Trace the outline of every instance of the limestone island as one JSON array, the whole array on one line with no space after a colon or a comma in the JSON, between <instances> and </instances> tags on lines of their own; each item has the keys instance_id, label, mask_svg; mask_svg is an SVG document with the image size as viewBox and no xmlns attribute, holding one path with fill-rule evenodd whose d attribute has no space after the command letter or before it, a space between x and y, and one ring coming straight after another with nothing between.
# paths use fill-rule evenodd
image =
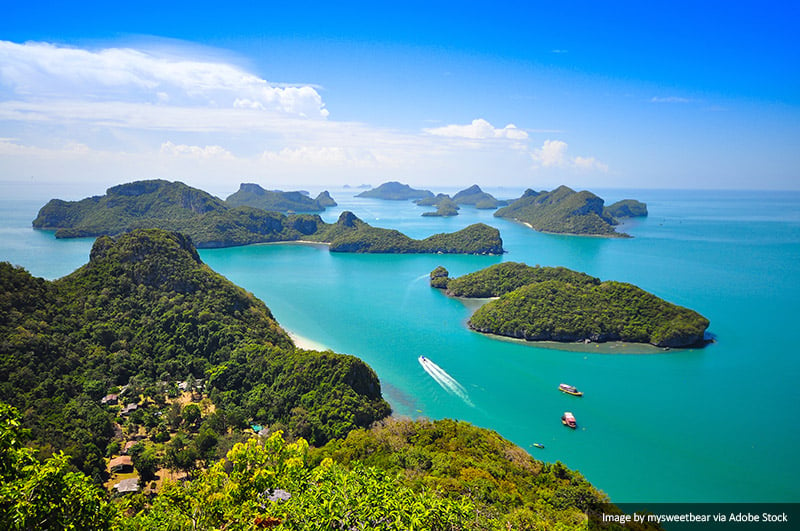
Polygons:
<instances>
[{"instance_id":1,"label":"limestone island","mask_svg":"<svg viewBox=\"0 0 800 531\"><path fill-rule=\"evenodd\" d=\"M478 185L474 185L455 194L452 198L448 195L442 193L413 201L420 206L433 206L438 207L436 211L422 213L422 216L452 216L457 215L461 205L469 205L479 209L495 209L501 206L507 205L506 201L498 200L491 195L482 191Z\"/></svg>"},{"instance_id":2,"label":"limestone island","mask_svg":"<svg viewBox=\"0 0 800 531\"><path fill-rule=\"evenodd\" d=\"M197 248L218 248L260 243L301 241L327 243L332 252L379 253L419 253L500 254L504 252L499 231L484 224L474 224L456 232L437 234L421 240L415 240L395 230L373 227L359 219L352 212L343 212L336 223L328 224L315 214L287 214L244 206L235 207L201 190L176 182L150 180L130 183L109 188L104 196L96 196L73 202L54 199L42 207L32 224L35 229L54 230L56 238L111 236L143 228L158 228L187 234Z\"/></svg>"},{"instance_id":3,"label":"limestone island","mask_svg":"<svg viewBox=\"0 0 800 531\"><path fill-rule=\"evenodd\" d=\"M251 183L241 183L239 190L226 199L226 203L231 207L248 206L270 211L285 212L320 212L331 206L336 206L337 204L330 195L328 191L323 191L314 200L305 193L300 191L294 191L286 192L278 190L266 190L257 184Z\"/></svg>"},{"instance_id":4,"label":"limestone island","mask_svg":"<svg viewBox=\"0 0 800 531\"><path fill-rule=\"evenodd\" d=\"M394 181L384 183L373 189L367 190L356 195L355 197L384 199L385 200L405 200L422 199L428 197L433 197L433 193L427 190L419 190L411 188L409 185Z\"/></svg>"},{"instance_id":5,"label":"limestone island","mask_svg":"<svg viewBox=\"0 0 800 531\"><path fill-rule=\"evenodd\" d=\"M626 234L617 232L616 227L623 218L647 216L646 204L633 200L624 200L605 207L603 199L588 191L577 192L565 186L561 186L551 191L537 192L531 189L526 190L520 198L495 212L494 216L519 221L538 231L551 233L577 235L590 235L610 237L631 237Z\"/></svg>"},{"instance_id":6,"label":"limestone island","mask_svg":"<svg viewBox=\"0 0 800 531\"><path fill-rule=\"evenodd\" d=\"M599 342L616 341L651 344L660 347L692 347L706 344L705 333L710 321L695 311L672 304L629 283L606 281L562 267L532 267L522 263L504 262L464 276L451 279L447 270L439 265L430 275L431 287L445 290L448 296L468 298L496 298L479 307L468 321L468 326L477 332L533 341L582 342Z\"/></svg>"}]
</instances>

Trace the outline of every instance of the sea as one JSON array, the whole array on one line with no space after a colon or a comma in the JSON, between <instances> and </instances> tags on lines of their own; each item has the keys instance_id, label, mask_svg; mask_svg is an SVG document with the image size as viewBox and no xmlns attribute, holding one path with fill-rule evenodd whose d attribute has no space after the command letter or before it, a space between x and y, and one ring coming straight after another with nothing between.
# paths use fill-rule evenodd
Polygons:
<instances>
[{"instance_id":1,"label":"sea","mask_svg":"<svg viewBox=\"0 0 800 531\"><path fill-rule=\"evenodd\" d=\"M421 217L426 209L409 202L357 198L354 188L328 188L339 205L321 214L330 223L347 209L374 226L397 229L415 238L455 231L478 221L499 228L507 253L501 256L417 255L360 255L329 252L325 245L271 244L199 251L207 265L266 302L283 328L323 348L360 357L376 371L395 416L458 419L496 431L545 462L559 461L582 474L617 503L666 502L800 502L800 326L800 192L592 189L609 203L631 197L648 203L649 217L626 222L621 229L634 237L615 239L542 234L514 222L493 217L493 212L463 206L458 217L444 218ZM504 261L572 268L608 280L630 282L669 301L695 310L709 318L712 343L703 348L662 350L653 347L612 344L538 344L501 340L470 331L465 323L475 307L429 287L429 273L441 264L455 277ZM62 277L87 262L93 239L56 240L52 232L32 230L31 222L52 191L42 189L40 197L6 195L0 202L0 258L47 279ZM499 198L517 198L523 189L485 189ZM585 395L579 398L558 392L560 382L577 386ZM559 419L566 410L576 415L578 429L567 429ZM88 190L84 196L102 194L103 190Z\"/></svg>"}]
</instances>

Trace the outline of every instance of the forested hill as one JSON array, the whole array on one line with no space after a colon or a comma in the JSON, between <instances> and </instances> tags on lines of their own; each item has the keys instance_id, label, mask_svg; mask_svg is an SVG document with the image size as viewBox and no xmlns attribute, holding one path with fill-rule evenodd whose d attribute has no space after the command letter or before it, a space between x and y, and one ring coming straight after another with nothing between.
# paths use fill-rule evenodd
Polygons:
<instances>
[{"instance_id":1,"label":"forested hill","mask_svg":"<svg viewBox=\"0 0 800 531\"><path fill-rule=\"evenodd\" d=\"M136 229L155 228L183 233L190 237L195 245L202 248L217 248L261 243L306 240L329 243L331 251L369 253L433 253L498 254L504 252L498 230L477 223L451 235L439 235L423 240L414 240L396 230L371 227L349 212L344 212L337 223L327 224L317 214L286 214L247 206L233 207L207 193L178 182L155 180L136 182L109 188L106 195L70 202L54 199L41 208L33 224L33 228L55 230L56 238L87 237L118 234Z\"/></svg>"},{"instance_id":2,"label":"forested hill","mask_svg":"<svg viewBox=\"0 0 800 531\"><path fill-rule=\"evenodd\" d=\"M26 271L0 262L0 400L18 407L40 446L65 450L72 456L74 464L92 476L105 474L104 456L111 437L115 415L99 403L103 396L127 385L126 400L137 403L163 395L164 389L188 378L201 379L225 426L244 426L247 421L280 425L318 445L388 415L391 408L381 397L379 381L373 371L356 357L299 350L275 320L266 305L203 264L189 240L182 235L153 229L132 232L115 238L100 237L93 247L89 263L62 279L50 282L30 276ZM151 428L157 431L166 417L152 420Z\"/></svg>"},{"instance_id":3,"label":"forested hill","mask_svg":"<svg viewBox=\"0 0 800 531\"><path fill-rule=\"evenodd\" d=\"M468 326L476 331L534 341L619 341L647 343L663 347L685 347L705 344L703 340L710 321L695 311L668 302L631 284L613 281L606 281L562 267L532 267L521 263L505 262L450 280L447 270L440 266L431 272L431 287L447 290L448 295L463 297L500 297L479 308L469 319Z\"/></svg>"},{"instance_id":4,"label":"forested hill","mask_svg":"<svg viewBox=\"0 0 800 531\"><path fill-rule=\"evenodd\" d=\"M230 207L247 206L269 211L288 212L292 211L299 212L321 212L328 206L337 206L335 202L327 191L320 193L317 198L313 199L301 192L297 191L286 192L277 190L266 190L257 184L251 183L241 183L238 191L226 198L226 202Z\"/></svg>"},{"instance_id":5,"label":"forested hill","mask_svg":"<svg viewBox=\"0 0 800 531\"><path fill-rule=\"evenodd\" d=\"M538 231L564 234L605 236L610 237L629 237L625 234L617 232L615 226L620 222L613 216L633 217L647 214L646 205L630 199L628 203L616 203L605 209L603 199L588 191L577 192L565 186L561 186L553 190L539 192L529 189L518 199L507 206L496 211L494 215L498 217L513 219L527 224L532 228Z\"/></svg>"}]
</instances>

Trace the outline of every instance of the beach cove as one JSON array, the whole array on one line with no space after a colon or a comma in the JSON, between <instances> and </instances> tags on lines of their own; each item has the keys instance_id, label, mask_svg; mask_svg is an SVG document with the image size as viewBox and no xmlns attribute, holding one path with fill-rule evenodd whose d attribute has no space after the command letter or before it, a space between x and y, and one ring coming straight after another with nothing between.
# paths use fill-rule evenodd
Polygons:
<instances>
[{"instance_id":1,"label":"beach cove","mask_svg":"<svg viewBox=\"0 0 800 531\"><path fill-rule=\"evenodd\" d=\"M499 228L508 253L502 256L387 255L343 255L317 246L275 244L199 251L204 262L266 302L283 327L313 342L297 345L324 347L365 359L381 378L384 394L398 415L457 418L496 430L540 459L562 462L579 471L616 502L659 501L796 501L800 495L795 479L800 469L793 450L800 444L797 378L800 374L793 334L800 275L795 253L800 243L800 194L759 192L603 191L607 202L633 196L648 203L650 217L625 224L632 239L583 238L536 233L518 223L493 218L491 212L465 208L454 218L423 218L423 209L412 204L348 197L345 190L330 190L339 205L322 215L329 222L348 209L372 225L397 229L415 238L456 230L477 221ZM602 278L633 283L669 301L695 309L712 320L709 330L718 340L707 347L641 355L604 354L494 340L470 331L464 326L471 309L428 286L428 273L441 264L455 277L506 260L567 267ZM42 201L3 201L3 259L22 266L38 276L55 279L86 263L92 240L55 240L51 233L33 231L29 225ZM448 392L418 364L421 354L433 361L464 388L469 400ZM565 430L558 419L565 409L576 413L578 430ZM557 392L562 380L586 392L580 400ZM491 191L497 197L512 197L514 192ZM544 451L530 447L533 443L545 444Z\"/></svg>"}]
</instances>

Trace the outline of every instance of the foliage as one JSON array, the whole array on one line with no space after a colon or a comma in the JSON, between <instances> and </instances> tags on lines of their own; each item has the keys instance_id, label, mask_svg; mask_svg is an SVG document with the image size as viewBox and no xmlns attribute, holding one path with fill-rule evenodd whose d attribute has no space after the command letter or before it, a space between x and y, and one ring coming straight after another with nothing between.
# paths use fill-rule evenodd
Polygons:
<instances>
[{"instance_id":1,"label":"foliage","mask_svg":"<svg viewBox=\"0 0 800 531\"><path fill-rule=\"evenodd\" d=\"M594 277L562 267L532 267L522 263L512 262L503 262L463 276L445 281L437 280L438 285L432 287L446 288L449 296L473 298L479 298L498 297L528 284L550 280L558 280L568 283L578 285L588 284L595 285L599 284L600 280Z\"/></svg>"},{"instance_id":2,"label":"foliage","mask_svg":"<svg viewBox=\"0 0 800 531\"><path fill-rule=\"evenodd\" d=\"M550 528L558 523L585 527L586 518L584 512L607 503L605 495L593 488L580 474L570 471L560 463L546 464L535 460L523 450L491 431L453 420L415 421L392 418L383 421L369 430L355 430L344 440L335 440L313 453L314 460L329 458L345 465L357 463L382 469L398 475L403 484L412 489L429 489L440 492L452 499L466 499L476 508L474 528L485 529L528 528Z\"/></svg>"},{"instance_id":3,"label":"foliage","mask_svg":"<svg viewBox=\"0 0 800 531\"><path fill-rule=\"evenodd\" d=\"M226 199L226 203L232 207L247 206L264 210L284 212L292 211L309 212L319 212L325 210L325 206L332 206L336 204L330 205L331 199L329 195L320 195L324 205L300 192L289 192L266 190L257 184L249 183L241 183L239 190Z\"/></svg>"},{"instance_id":4,"label":"foliage","mask_svg":"<svg viewBox=\"0 0 800 531\"><path fill-rule=\"evenodd\" d=\"M482 191L478 185L474 185L454 195L453 200L456 203L460 205L471 205L481 209L494 209L500 206L504 206L507 202L498 200L492 196L492 195Z\"/></svg>"},{"instance_id":5,"label":"foliage","mask_svg":"<svg viewBox=\"0 0 800 531\"><path fill-rule=\"evenodd\" d=\"M634 217L646 217L648 214L646 203L631 199L626 199L614 203L604 208L604 216L619 219Z\"/></svg>"},{"instance_id":6,"label":"foliage","mask_svg":"<svg viewBox=\"0 0 800 531\"><path fill-rule=\"evenodd\" d=\"M609 281L598 284L577 285L558 280L549 280L523 286L479 308L469 320L469 326L477 331L530 340L574 341L588 339L594 341L621 341L651 343L657 346L684 347L702 343L709 321L696 312L667 302L631 284Z\"/></svg>"},{"instance_id":7,"label":"foliage","mask_svg":"<svg viewBox=\"0 0 800 531\"><path fill-rule=\"evenodd\" d=\"M502 252L502 242L496 229L478 230L469 227L462 232L448 235L446 245L435 245L423 240L414 240L397 231L369 226L349 212L344 212L336 224L327 224L316 214L285 214L246 206L233 207L206 193L177 182L155 180L135 182L110 188L105 196L70 202L53 199L42 208L33 223L34 229L56 229L56 237L63 238L86 236L114 235L137 229L160 229L178 232L188 235L196 246L208 248L225 247L260 243L305 240L329 243L332 251L371 253L495 253ZM320 200L330 203L333 199L321 195ZM441 240L443 235L437 235L436 241Z\"/></svg>"},{"instance_id":8,"label":"foliage","mask_svg":"<svg viewBox=\"0 0 800 531\"><path fill-rule=\"evenodd\" d=\"M428 217L445 217L458 215L459 206L449 197L443 197L437 204L437 210L432 212L424 212L421 216Z\"/></svg>"},{"instance_id":9,"label":"foliage","mask_svg":"<svg viewBox=\"0 0 800 531\"><path fill-rule=\"evenodd\" d=\"M70 470L67 457L62 453L57 453L41 462L37 461L35 451L21 446L27 430L22 429L18 412L12 407L0 401L0 528L8 530L61 530L66 529L89 530L109 529L117 511L107 500L103 491L94 485L88 477Z\"/></svg>"},{"instance_id":10,"label":"foliage","mask_svg":"<svg viewBox=\"0 0 800 531\"><path fill-rule=\"evenodd\" d=\"M618 224L614 218L606 215L603 208L603 200L591 192L585 191L577 192L565 186L561 186L550 192L538 192L528 189L523 196L509 205L496 211L494 216L513 219L527 224L537 231L568 234L626 237L626 235L616 232L613 225Z\"/></svg>"},{"instance_id":11,"label":"foliage","mask_svg":"<svg viewBox=\"0 0 800 531\"><path fill-rule=\"evenodd\" d=\"M421 199L433 196L432 192L425 190L417 190L412 188L406 184L402 184L395 181L384 183L373 189L359 193L356 197L384 199L385 200L398 200Z\"/></svg>"},{"instance_id":12,"label":"foliage","mask_svg":"<svg viewBox=\"0 0 800 531\"><path fill-rule=\"evenodd\" d=\"M427 490L413 491L379 469L357 465L351 471L327 459L314 468L307 461L308 444L302 439L287 445L278 431L261 444L254 438L236 445L227 455L227 461L218 462L192 480L183 484L171 483L164 488L150 507L119 523L122 529L134 530L145 529L251 529L265 523L280 524L282 529L326 530L331 529L463 529L473 514L469 502L444 499Z\"/></svg>"},{"instance_id":13,"label":"foliage","mask_svg":"<svg viewBox=\"0 0 800 531\"><path fill-rule=\"evenodd\" d=\"M309 239L330 242L330 250L334 252L349 252L364 253L368 252L395 253L455 253L478 254L501 254L503 250L499 230L484 224L474 224L453 233L436 234L421 240L414 240L395 230L372 227L365 223L349 212L343 212L336 223L329 226Z\"/></svg>"},{"instance_id":14,"label":"foliage","mask_svg":"<svg viewBox=\"0 0 800 531\"><path fill-rule=\"evenodd\" d=\"M153 229L124 234L115 240L104 236L95 241L88 264L54 283L31 277L26 271L1 262L0 266L0 398L25 411L24 424L32 430L35 440L49 451L61 449L71 455L73 464L100 481L105 473L104 455L113 433L114 410L100 405L100 399L115 386L127 385L123 399L142 405L126 423L149 424L153 432L165 434L170 413L161 420L149 413L154 406L142 398L163 401L165 390L158 390L158 381L177 381L189 377L206 379L209 396L221 408L220 415L235 428L249 418L268 425L280 423L320 444L355 427L366 426L389 413L389 405L381 398L379 381L372 370L355 357L296 349L264 304L203 264L189 240L181 235ZM186 411L173 415L176 425L195 430L188 415Z\"/></svg>"}]
</instances>

